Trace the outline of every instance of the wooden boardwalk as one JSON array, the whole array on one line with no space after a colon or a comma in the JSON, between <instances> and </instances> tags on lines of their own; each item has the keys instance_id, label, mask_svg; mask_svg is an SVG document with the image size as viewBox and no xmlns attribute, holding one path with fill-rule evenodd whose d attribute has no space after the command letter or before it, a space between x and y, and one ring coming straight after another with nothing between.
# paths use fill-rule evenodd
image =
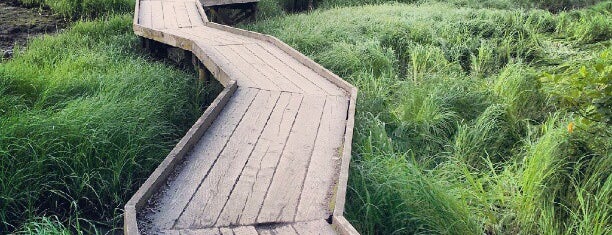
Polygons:
<instances>
[{"instance_id":1,"label":"wooden boardwalk","mask_svg":"<svg viewBox=\"0 0 612 235\"><path fill-rule=\"evenodd\" d=\"M200 2L194 1L139 0L136 5L134 32L141 36L192 52L226 88L125 206L125 234L289 234L358 234L343 216L344 202L350 157L356 89L335 75L280 41L272 37L208 22Z\"/></svg>"}]
</instances>

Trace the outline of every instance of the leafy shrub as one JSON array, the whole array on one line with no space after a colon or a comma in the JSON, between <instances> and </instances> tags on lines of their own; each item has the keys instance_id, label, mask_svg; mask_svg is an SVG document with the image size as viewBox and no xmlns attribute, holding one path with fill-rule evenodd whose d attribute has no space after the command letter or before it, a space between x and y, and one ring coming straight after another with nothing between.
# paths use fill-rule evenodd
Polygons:
<instances>
[{"instance_id":1,"label":"leafy shrub","mask_svg":"<svg viewBox=\"0 0 612 235\"><path fill-rule=\"evenodd\" d=\"M603 122L608 124L612 123L612 50L608 49L589 61L578 65L567 65L562 67L559 73L550 74L546 72L541 78L542 82L548 84L545 87L546 92L564 108L571 110L585 117L585 121L592 121Z\"/></svg>"}]
</instances>

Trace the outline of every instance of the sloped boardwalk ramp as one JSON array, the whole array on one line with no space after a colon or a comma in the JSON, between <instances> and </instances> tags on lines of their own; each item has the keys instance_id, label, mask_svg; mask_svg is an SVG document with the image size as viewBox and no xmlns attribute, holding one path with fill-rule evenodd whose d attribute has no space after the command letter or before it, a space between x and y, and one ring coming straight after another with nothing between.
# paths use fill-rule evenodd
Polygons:
<instances>
[{"instance_id":1,"label":"sloped boardwalk ramp","mask_svg":"<svg viewBox=\"0 0 612 235\"><path fill-rule=\"evenodd\" d=\"M192 52L226 88L125 206L125 234L135 234L357 234L343 216L353 126L356 89L335 75L275 38L209 22L199 2L194 1L139 0L136 5L134 32L141 36Z\"/></svg>"}]
</instances>

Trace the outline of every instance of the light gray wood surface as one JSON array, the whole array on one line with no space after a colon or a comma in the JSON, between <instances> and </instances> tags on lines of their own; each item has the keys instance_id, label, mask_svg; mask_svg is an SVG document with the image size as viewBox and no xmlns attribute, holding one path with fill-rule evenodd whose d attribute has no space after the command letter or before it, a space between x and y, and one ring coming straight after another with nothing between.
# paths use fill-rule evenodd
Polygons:
<instances>
[{"instance_id":1,"label":"light gray wood surface","mask_svg":"<svg viewBox=\"0 0 612 235\"><path fill-rule=\"evenodd\" d=\"M201 134L190 136L190 145L180 150L186 154L179 163L167 164L163 174L152 175L154 182L166 182L144 185L146 194L141 194L126 206L126 234L138 234L138 223L142 223L142 232L173 234L328 234L336 233L325 219L341 217L338 231L355 231L342 216L343 209L335 208L339 202L343 208L352 135L356 89L314 62L273 37L208 22L200 5L194 0L137 0L134 30L138 35L192 51L223 85L234 84L238 87L230 98L218 108L218 112ZM136 211L139 219L134 223Z\"/></svg>"}]
</instances>

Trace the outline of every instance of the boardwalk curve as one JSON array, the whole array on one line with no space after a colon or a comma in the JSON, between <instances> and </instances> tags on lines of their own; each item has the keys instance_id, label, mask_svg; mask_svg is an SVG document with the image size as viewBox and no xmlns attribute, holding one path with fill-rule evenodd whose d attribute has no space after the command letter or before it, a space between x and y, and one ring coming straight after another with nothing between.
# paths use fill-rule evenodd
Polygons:
<instances>
[{"instance_id":1,"label":"boardwalk curve","mask_svg":"<svg viewBox=\"0 0 612 235\"><path fill-rule=\"evenodd\" d=\"M192 0L137 0L133 25L137 35L192 52L225 88L177 145L126 204L124 230L128 234L358 234L343 216L352 138L357 89L337 76L274 37L209 22L199 2Z\"/></svg>"}]
</instances>

